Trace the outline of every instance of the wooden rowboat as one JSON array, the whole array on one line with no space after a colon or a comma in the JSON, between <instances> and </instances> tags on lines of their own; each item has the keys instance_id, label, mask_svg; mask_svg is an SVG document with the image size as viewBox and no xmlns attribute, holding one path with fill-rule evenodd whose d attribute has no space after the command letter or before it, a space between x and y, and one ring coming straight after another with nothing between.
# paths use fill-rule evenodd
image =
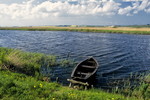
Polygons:
<instances>
[{"instance_id":1,"label":"wooden rowboat","mask_svg":"<svg viewBox=\"0 0 150 100\"><path fill-rule=\"evenodd\" d=\"M98 62L92 57L89 58L81 62L76 66L72 72L71 77L73 80L78 80L83 81L81 80L85 81L89 79L89 78L95 74L98 68Z\"/></svg>"}]
</instances>

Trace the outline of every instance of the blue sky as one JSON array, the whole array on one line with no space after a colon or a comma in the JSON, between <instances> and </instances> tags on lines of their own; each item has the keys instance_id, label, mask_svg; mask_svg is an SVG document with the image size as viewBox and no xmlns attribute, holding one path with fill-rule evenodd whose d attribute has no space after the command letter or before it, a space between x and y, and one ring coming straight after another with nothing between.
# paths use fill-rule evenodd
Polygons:
<instances>
[{"instance_id":1,"label":"blue sky","mask_svg":"<svg viewBox=\"0 0 150 100\"><path fill-rule=\"evenodd\" d=\"M51 25L137 25L150 24L150 0L4 0L0 1L0 26L32 26Z\"/></svg>"}]
</instances>

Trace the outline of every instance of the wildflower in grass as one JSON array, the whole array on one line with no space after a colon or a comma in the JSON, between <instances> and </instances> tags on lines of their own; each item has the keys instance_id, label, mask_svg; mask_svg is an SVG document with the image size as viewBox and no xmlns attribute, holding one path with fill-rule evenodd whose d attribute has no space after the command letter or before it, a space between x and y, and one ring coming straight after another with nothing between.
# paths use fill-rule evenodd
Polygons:
<instances>
[{"instance_id":1,"label":"wildflower in grass","mask_svg":"<svg viewBox=\"0 0 150 100\"><path fill-rule=\"evenodd\" d=\"M74 96L76 94L71 94L71 96Z\"/></svg>"},{"instance_id":2,"label":"wildflower in grass","mask_svg":"<svg viewBox=\"0 0 150 100\"><path fill-rule=\"evenodd\" d=\"M70 93L68 94L71 98L71 96L75 96L75 94Z\"/></svg>"},{"instance_id":3,"label":"wildflower in grass","mask_svg":"<svg viewBox=\"0 0 150 100\"><path fill-rule=\"evenodd\" d=\"M55 100L55 98L52 98L52 100Z\"/></svg>"},{"instance_id":4,"label":"wildflower in grass","mask_svg":"<svg viewBox=\"0 0 150 100\"><path fill-rule=\"evenodd\" d=\"M40 86L42 89L43 86L40 82Z\"/></svg>"},{"instance_id":5,"label":"wildflower in grass","mask_svg":"<svg viewBox=\"0 0 150 100\"><path fill-rule=\"evenodd\" d=\"M109 98L106 100L115 100L115 98Z\"/></svg>"},{"instance_id":6,"label":"wildflower in grass","mask_svg":"<svg viewBox=\"0 0 150 100\"><path fill-rule=\"evenodd\" d=\"M35 88L36 88L35 84L34 87Z\"/></svg>"},{"instance_id":7,"label":"wildflower in grass","mask_svg":"<svg viewBox=\"0 0 150 100\"><path fill-rule=\"evenodd\" d=\"M112 100L115 100L113 97Z\"/></svg>"}]
</instances>

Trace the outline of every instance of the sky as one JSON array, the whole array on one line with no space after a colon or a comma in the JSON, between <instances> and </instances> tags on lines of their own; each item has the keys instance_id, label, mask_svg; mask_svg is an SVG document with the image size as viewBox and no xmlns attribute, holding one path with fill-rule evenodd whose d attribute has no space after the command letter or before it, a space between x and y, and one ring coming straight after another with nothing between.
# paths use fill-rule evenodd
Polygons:
<instances>
[{"instance_id":1,"label":"sky","mask_svg":"<svg viewBox=\"0 0 150 100\"><path fill-rule=\"evenodd\" d=\"M150 24L150 0L1 0L0 3L0 26L36 26L55 25L141 25Z\"/></svg>"}]
</instances>

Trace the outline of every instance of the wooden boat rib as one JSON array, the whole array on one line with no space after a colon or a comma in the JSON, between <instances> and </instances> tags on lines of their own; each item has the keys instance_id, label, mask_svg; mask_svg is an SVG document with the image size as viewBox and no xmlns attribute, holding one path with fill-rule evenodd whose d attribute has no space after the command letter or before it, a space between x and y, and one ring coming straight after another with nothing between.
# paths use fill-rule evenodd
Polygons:
<instances>
[{"instance_id":1,"label":"wooden boat rib","mask_svg":"<svg viewBox=\"0 0 150 100\"><path fill-rule=\"evenodd\" d=\"M98 66L98 62L92 57L89 58L81 62L76 66L72 72L71 77L73 80L86 80L90 78L94 73L95 75L96 70L97 72Z\"/></svg>"}]
</instances>

